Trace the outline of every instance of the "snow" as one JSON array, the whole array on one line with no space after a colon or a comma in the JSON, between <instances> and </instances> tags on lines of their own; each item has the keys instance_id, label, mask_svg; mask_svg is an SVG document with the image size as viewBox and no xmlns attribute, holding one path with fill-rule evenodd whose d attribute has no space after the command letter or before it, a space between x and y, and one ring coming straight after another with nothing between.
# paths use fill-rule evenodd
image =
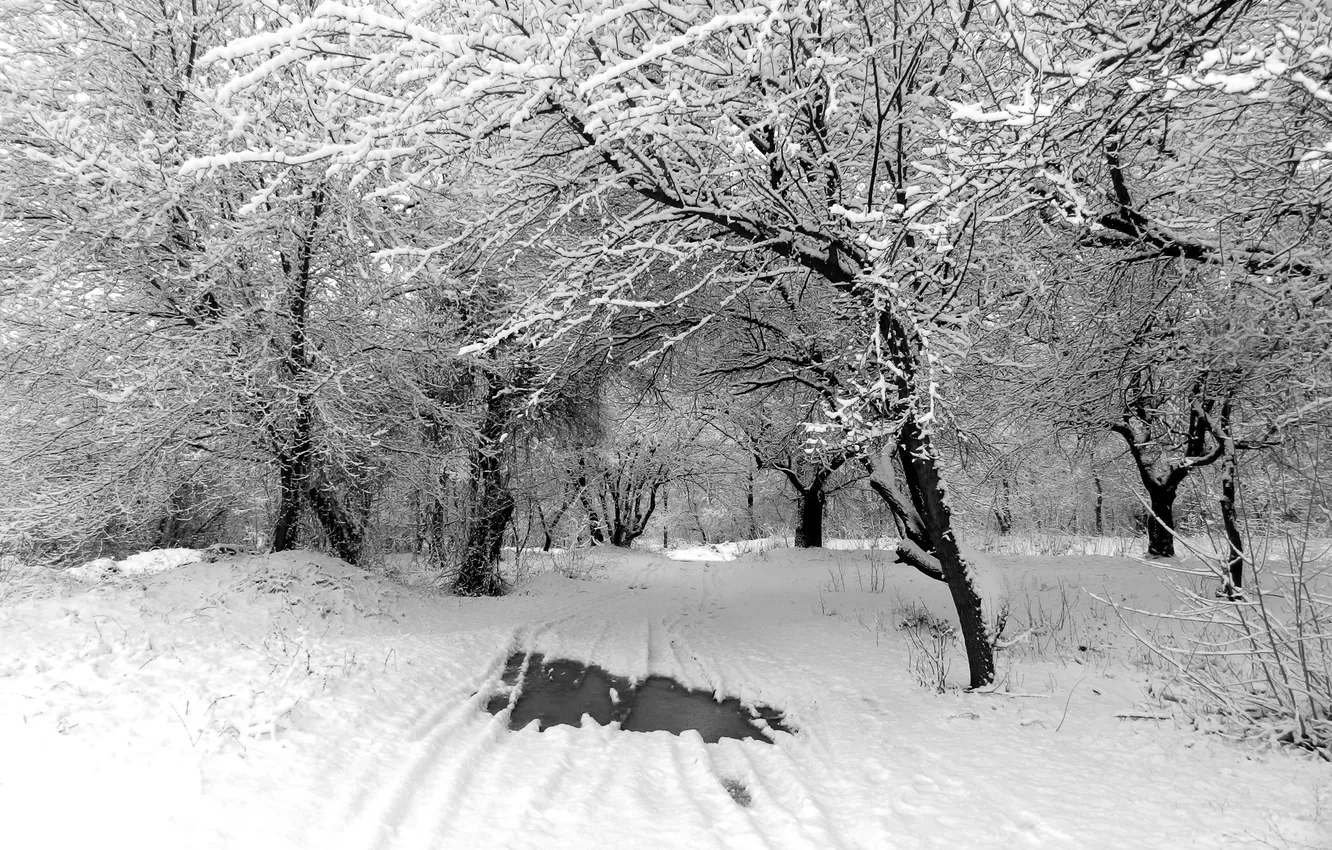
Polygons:
<instances>
[{"instance_id":1,"label":"snow","mask_svg":"<svg viewBox=\"0 0 1332 850\"><path fill-rule=\"evenodd\" d=\"M1332 775L1308 756L1232 743L1185 727L1145 693L1151 678L1105 606L1083 595L1082 587L1132 607L1159 608L1169 597L1149 567L1123 557L985 555L982 579L1016 611L1063 611L1083 648L1034 634L999 655L1000 683L993 693L931 692L916 684L900 619L911 605L950 618L947 588L891 561L890 545L794 551L770 539L658 552L592 549L601 580L576 580L542 568L563 556L524 555L531 577L503 599L459 599L390 582L326 556L302 552L160 566L186 556L148 553L121 561L139 576L82 585L54 571L8 569L0 585L0 811L5 847L266 848L575 848L616 846L683 848L1329 847ZM620 676L670 675L688 685L782 708L798 734L777 734L777 744L626 732L590 725L513 732L482 709L515 649L595 663ZM965 662L954 647L949 682L965 683ZM1168 719L1124 720L1119 713Z\"/></svg>"},{"instance_id":2,"label":"snow","mask_svg":"<svg viewBox=\"0 0 1332 850\"><path fill-rule=\"evenodd\" d=\"M170 548L139 553L119 561L109 558L100 558L66 570L65 574L80 580L89 582L100 581L115 575L138 575L161 572L203 560L205 555L203 550L184 548Z\"/></svg>"}]
</instances>

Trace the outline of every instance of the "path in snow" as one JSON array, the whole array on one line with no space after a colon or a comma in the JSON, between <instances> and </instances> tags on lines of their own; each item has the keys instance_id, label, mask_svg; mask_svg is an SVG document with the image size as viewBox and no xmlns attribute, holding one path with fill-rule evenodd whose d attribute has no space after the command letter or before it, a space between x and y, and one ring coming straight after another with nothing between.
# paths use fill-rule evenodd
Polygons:
<instances>
[{"instance_id":1,"label":"path in snow","mask_svg":"<svg viewBox=\"0 0 1332 850\"><path fill-rule=\"evenodd\" d=\"M605 846L609 844L706 847L837 847L845 843L837 827L818 804L794 740L785 735L779 748L741 740L707 745L697 735L631 734L596 726L508 732L504 715L492 717L481 710L491 691L498 686L508 646L486 660L476 696L425 715L405 710L396 722L409 742L401 756L368 767L362 786L381 787L352 818L353 846L377 848ZM742 652L723 660L693 646L696 641L715 645L721 593L716 566L679 567L650 561L625 571L628 587L560 606L513 629L511 648L594 662L622 675L645 678L649 673L667 675L687 684L753 697L758 683ZM720 780L739 779L755 799L753 811L738 807ZM754 630L751 639L763 643L763 630ZM645 836L643 814L649 815L650 834Z\"/></svg>"},{"instance_id":2,"label":"path in snow","mask_svg":"<svg viewBox=\"0 0 1332 850\"><path fill-rule=\"evenodd\" d=\"M997 696L924 694L907 673L898 637L851 632L844 618L825 616L815 591L821 571L770 563L677 563L640 555L621 555L608 580L529 615L472 662L465 695L425 708L409 693L388 694L380 723L383 748L353 769L360 789L338 834L353 848L525 848L631 846L698 848L1163 847L1261 846L1252 824L1289 807L1290 782L1275 779L1280 763L1256 766L1257 777L1235 766L1236 754L1190 734L1147 734L1109 716L1127 705L1084 681L1069 701L1072 719L1059 717L1064 699L1009 699ZM507 730L504 715L490 716L482 710L515 649L578 660L640 679L652 674L784 709L800 734L779 736L777 745L731 740L708 746L697 735L629 734L602 727ZM743 808L727 793L723 779L742 783L754 802Z\"/></svg>"},{"instance_id":3,"label":"path in snow","mask_svg":"<svg viewBox=\"0 0 1332 850\"><path fill-rule=\"evenodd\" d=\"M876 553L778 550L737 560L674 562L655 554L593 552L607 567L599 582L540 575L507 598L470 600L395 591L323 556L293 553L124 578L88 590L71 584L50 597L0 605L0 842L17 849L104 846L340 850L639 847L846 850L933 848L1134 848L1327 847L1332 778L1326 766L1279 752L1265 754L1164 723L1127 723L1114 717L1143 697L1139 669L1082 654L999 662L1018 697L926 691L914 681L893 612L918 599L938 616L950 611L944 587L893 566L883 593L853 591ZM568 658L641 679L653 674L782 710L799 734L707 745L695 734L629 733L598 726L513 730L483 709L514 650ZM1139 601L1153 593L1143 568L1123 559L1006 559L1009 585L1053 611L1063 582L1113 588ZM737 804L723 782L744 786L751 804ZM953 650L954 681L966 673L959 650ZM1101 623L1088 621L1086 635L1102 642Z\"/></svg>"}]
</instances>

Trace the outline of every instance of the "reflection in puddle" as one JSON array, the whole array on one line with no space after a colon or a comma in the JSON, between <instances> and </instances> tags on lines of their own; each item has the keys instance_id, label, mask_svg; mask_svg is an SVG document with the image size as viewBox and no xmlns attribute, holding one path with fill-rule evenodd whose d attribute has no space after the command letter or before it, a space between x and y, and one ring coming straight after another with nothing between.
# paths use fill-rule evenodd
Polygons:
<instances>
[{"instance_id":1,"label":"reflection in puddle","mask_svg":"<svg viewBox=\"0 0 1332 850\"><path fill-rule=\"evenodd\" d=\"M773 732L794 732L784 724L782 713L767 706L744 706L735 697L717 701L710 692L688 689L672 679L654 675L634 685L628 678L616 676L597 666L561 659L546 661L542 655L517 653L509 657L503 679L506 688L491 698L485 708L494 715L508 707L512 691L518 684L525 657L528 663L508 725L515 731L538 719L541 731L553 725L580 725L584 713L603 726L616 721L622 730L638 732L667 731L677 735L695 729L710 744L724 738L753 739L771 743Z\"/></svg>"}]
</instances>

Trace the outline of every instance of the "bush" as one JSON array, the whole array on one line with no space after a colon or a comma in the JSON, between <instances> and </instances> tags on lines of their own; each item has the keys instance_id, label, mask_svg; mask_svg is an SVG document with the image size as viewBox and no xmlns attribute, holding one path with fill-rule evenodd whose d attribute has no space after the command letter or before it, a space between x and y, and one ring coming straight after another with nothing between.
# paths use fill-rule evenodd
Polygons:
<instances>
[{"instance_id":1,"label":"bush","mask_svg":"<svg viewBox=\"0 0 1332 850\"><path fill-rule=\"evenodd\" d=\"M1289 533L1282 542L1285 551L1269 563L1266 544L1246 564L1248 576L1242 592L1228 596L1214 591L1218 584L1224 588L1226 563L1212 554L1196 552L1206 568L1191 573L1198 579L1191 586L1177 579L1171 583L1181 604L1161 619L1172 626L1171 634L1136 635L1176 676L1181 688L1159 688L1158 695L1177 703L1198 727L1208 731L1305 748L1332 762L1332 579L1322 553L1312 557L1308 541Z\"/></svg>"},{"instance_id":2,"label":"bush","mask_svg":"<svg viewBox=\"0 0 1332 850\"><path fill-rule=\"evenodd\" d=\"M945 693L947 675L951 664L950 653L957 640L956 631L950 623L934 616L917 603L901 603L893 615L898 629L906 636L909 668L919 684L938 693Z\"/></svg>"}]
</instances>

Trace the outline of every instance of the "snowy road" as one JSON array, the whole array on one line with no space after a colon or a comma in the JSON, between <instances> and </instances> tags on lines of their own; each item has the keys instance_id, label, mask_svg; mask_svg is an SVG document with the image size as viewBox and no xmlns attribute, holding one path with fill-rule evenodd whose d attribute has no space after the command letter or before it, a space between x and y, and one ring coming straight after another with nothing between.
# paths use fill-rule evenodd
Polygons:
<instances>
[{"instance_id":1,"label":"snowy road","mask_svg":"<svg viewBox=\"0 0 1332 850\"><path fill-rule=\"evenodd\" d=\"M46 780L35 779L23 761L0 764L0 819L41 838L5 847L72 847L97 836L137 835L137 846L320 848L768 848L1134 848L1326 846L1329 779L1325 767L1277 753L1260 754L1163 723L1136 724L1113 717L1140 697L1141 682L1127 666L1029 663L1007 670L1019 697L923 691L910 674L904 640L892 626L892 611L917 598L943 613L939 589L899 569L881 593L829 590L829 576L867 563L864 552L776 553L741 561L677 562L646 554L611 554L599 582L543 575L506 600L398 597L392 621L351 616L314 621L273 609L273 594L218 599L219 566L186 567L134 587L28 602L11 610L0 637L26 640L29 653L52 657L46 672L15 666L0 682L0 696L31 706L60 694L68 696L63 733L46 713L0 713L0 743L25 741L32 760L62 753ZM696 734L628 733L594 725L508 731L506 717L482 710L516 649L597 664L619 676L657 675L783 709L798 735L778 734L776 745L750 740L706 744ZM181 733L186 720L146 710L150 685L163 701L188 679L234 696L246 676L255 693L294 693L299 701L264 733L236 736L234 720L206 719L195 738ZM99 793L103 820L95 830L34 813L43 794L71 794L70 773L93 779L72 793ZM78 624L114 616L124 631L100 630L108 651L100 661L78 655L94 630L36 623L51 608L86 609ZM180 675L150 681L143 677L163 664L142 647L175 640ZM80 700L56 682L78 682L88 664L101 664L103 689ZM195 776L188 790L175 780L122 787L131 768L137 776ZM209 617L183 613L209 599Z\"/></svg>"},{"instance_id":2,"label":"snowy road","mask_svg":"<svg viewBox=\"0 0 1332 850\"><path fill-rule=\"evenodd\" d=\"M361 786L380 790L351 805L350 846L376 848L603 846L606 842L656 846L783 848L851 846L807 779L810 752L788 735L779 747L732 739L711 746L695 735L619 733L594 725L508 732L506 715L492 717L480 709L497 686L510 648L591 661L639 679L653 673L749 699L765 698L750 659L769 655L762 647L774 637L761 623L720 631L716 624L724 605L717 566L641 564L623 572L628 587L577 598L515 628L510 646L495 650L478 672L477 695L437 710L406 709L386 723L399 731L400 746L363 767ZM743 784L754 801L750 810L737 805L721 782L724 778ZM652 824L645 834L643 816Z\"/></svg>"}]
</instances>

